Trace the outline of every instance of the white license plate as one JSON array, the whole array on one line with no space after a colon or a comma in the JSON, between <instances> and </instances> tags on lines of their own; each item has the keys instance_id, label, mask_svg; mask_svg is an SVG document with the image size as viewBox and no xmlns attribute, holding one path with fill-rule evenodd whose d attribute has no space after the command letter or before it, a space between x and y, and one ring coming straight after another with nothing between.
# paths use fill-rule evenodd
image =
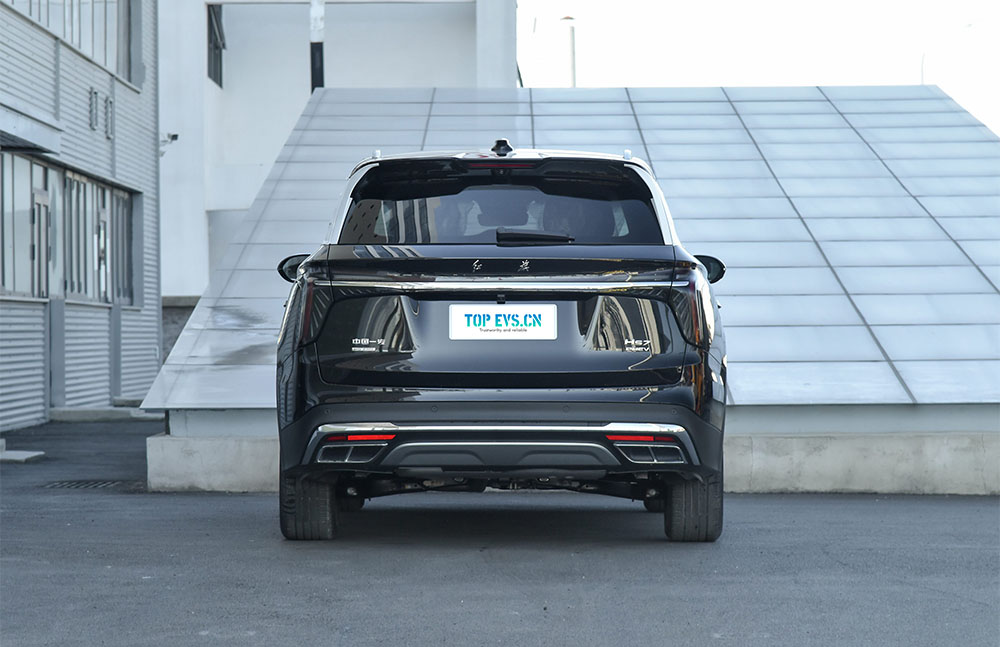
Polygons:
<instances>
[{"instance_id":1,"label":"white license plate","mask_svg":"<svg viewBox=\"0 0 1000 647\"><path fill-rule=\"evenodd\" d=\"M536 304L532 305L520 304L450 304L449 309L449 339L454 340L553 340L557 338L557 306L553 304Z\"/></svg>"}]
</instances>

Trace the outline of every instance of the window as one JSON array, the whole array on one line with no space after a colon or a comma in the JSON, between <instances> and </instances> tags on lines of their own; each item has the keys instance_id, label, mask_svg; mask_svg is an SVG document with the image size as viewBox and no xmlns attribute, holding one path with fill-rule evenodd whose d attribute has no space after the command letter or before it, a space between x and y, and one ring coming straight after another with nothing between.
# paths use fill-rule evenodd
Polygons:
<instances>
[{"instance_id":1,"label":"window","mask_svg":"<svg viewBox=\"0 0 1000 647\"><path fill-rule=\"evenodd\" d=\"M15 8L32 18L100 64L115 72L125 79L131 79L130 70L130 6L134 0L5 0Z\"/></svg>"},{"instance_id":2,"label":"window","mask_svg":"<svg viewBox=\"0 0 1000 647\"><path fill-rule=\"evenodd\" d=\"M624 245L663 245L663 238L648 188L635 173L607 163L553 160L539 163L511 164L507 169L495 164L469 162L466 168L449 160L422 162L387 162L369 171L357 186L339 238L340 244L497 244L499 235L533 237L571 244Z\"/></svg>"},{"instance_id":3,"label":"window","mask_svg":"<svg viewBox=\"0 0 1000 647\"><path fill-rule=\"evenodd\" d=\"M0 159L2 219L0 232L0 293L35 297L47 297L49 288L49 266L51 259L50 233L52 228L48 190L48 175L46 167L33 163L27 158L4 153Z\"/></svg>"},{"instance_id":4,"label":"window","mask_svg":"<svg viewBox=\"0 0 1000 647\"><path fill-rule=\"evenodd\" d=\"M133 251L132 194L70 171L38 162L31 158L3 152L0 156L0 207L2 214L0 225L0 294L45 298L54 290L70 298L131 305L133 301Z\"/></svg>"},{"instance_id":5,"label":"window","mask_svg":"<svg viewBox=\"0 0 1000 647\"><path fill-rule=\"evenodd\" d=\"M132 240L132 212L131 197L128 193L114 189L111 193L110 226L110 263L111 297L114 302L128 304L133 303Z\"/></svg>"},{"instance_id":6,"label":"window","mask_svg":"<svg viewBox=\"0 0 1000 647\"><path fill-rule=\"evenodd\" d=\"M207 17L208 29L207 39L208 47L208 77L222 88L223 82L223 64L222 53L225 48L225 40L222 15L222 5L210 5L206 6L208 13Z\"/></svg>"},{"instance_id":7,"label":"window","mask_svg":"<svg viewBox=\"0 0 1000 647\"><path fill-rule=\"evenodd\" d=\"M65 268L65 288L67 297L113 303L131 304L133 300L132 218L131 195L123 190L116 189L71 172L67 172L65 182L63 220L63 264Z\"/></svg>"}]
</instances>

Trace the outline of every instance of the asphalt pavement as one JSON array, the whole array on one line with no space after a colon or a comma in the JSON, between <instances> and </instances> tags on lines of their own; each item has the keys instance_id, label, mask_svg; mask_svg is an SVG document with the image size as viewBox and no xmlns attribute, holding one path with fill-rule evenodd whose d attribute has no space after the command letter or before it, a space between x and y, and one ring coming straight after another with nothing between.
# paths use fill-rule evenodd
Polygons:
<instances>
[{"instance_id":1,"label":"asphalt pavement","mask_svg":"<svg viewBox=\"0 0 1000 647\"><path fill-rule=\"evenodd\" d=\"M374 500L363 511L345 516L342 538L331 542L286 542L278 531L275 494L145 493L144 437L162 430L162 422L49 424L6 434L9 448L45 450L41 463L0 465L0 646L96 645L463 645L988 645L1000 645L1000 498L843 495L727 495L725 532L715 545L672 544L663 539L662 518L627 500L570 493L503 492L410 494ZM73 489L44 487L67 480L121 481L103 488Z\"/></svg>"}]
</instances>

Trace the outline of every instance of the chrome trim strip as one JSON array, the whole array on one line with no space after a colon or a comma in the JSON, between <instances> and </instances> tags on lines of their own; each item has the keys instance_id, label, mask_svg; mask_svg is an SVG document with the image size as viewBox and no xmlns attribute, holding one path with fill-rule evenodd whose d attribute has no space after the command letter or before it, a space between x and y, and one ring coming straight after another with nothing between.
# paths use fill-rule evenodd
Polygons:
<instances>
[{"instance_id":1,"label":"chrome trim strip","mask_svg":"<svg viewBox=\"0 0 1000 647\"><path fill-rule=\"evenodd\" d=\"M655 282L651 281L590 281L582 282L535 281L492 279L478 280L393 281L371 281L353 280L315 281L316 285L335 287L362 288L371 288L409 292L436 291L484 291L505 290L535 292L599 292L624 291L642 289L661 289L675 287L686 287L688 282L668 281Z\"/></svg>"},{"instance_id":2,"label":"chrome trim strip","mask_svg":"<svg viewBox=\"0 0 1000 647\"><path fill-rule=\"evenodd\" d=\"M436 431L556 431L610 433L658 433L675 435L686 434L685 428L679 425L652 423L607 423L602 425L532 424L502 424L498 425L484 424L463 425L447 424L426 425L428 424L401 425L385 422L367 422L349 423L323 424L316 429L322 433L375 433L383 431L411 431L415 432Z\"/></svg>"},{"instance_id":3,"label":"chrome trim strip","mask_svg":"<svg viewBox=\"0 0 1000 647\"><path fill-rule=\"evenodd\" d=\"M579 447L598 448L610 454L606 448L598 443L588 442L578 442L540 441L418 441L400 443L399 447L421 447L425 446L432 447L453 447L476 446L526 446Z\"/></svg>"}]
</instances>

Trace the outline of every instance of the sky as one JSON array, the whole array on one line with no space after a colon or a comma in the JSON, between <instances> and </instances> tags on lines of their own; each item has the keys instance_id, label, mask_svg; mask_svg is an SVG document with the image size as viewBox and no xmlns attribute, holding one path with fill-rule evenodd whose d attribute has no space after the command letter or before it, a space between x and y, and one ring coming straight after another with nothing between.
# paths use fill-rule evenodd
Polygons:
<instances>
[{"instance_id":1,"label":"sky","mask_svg":"<svg viewBox=\"0 0 1000 647\"><path fill-rule=\"evenodd\" d=\"M1000 0L843 0L819 2L809 0L518 0L518 60L525 87L570 87L570 22L560 19L572 15L576 36L577 87L666 86L758 86L921 84L936 84L996 133L1000 133Z\"/></svg>"}]
</instances>

